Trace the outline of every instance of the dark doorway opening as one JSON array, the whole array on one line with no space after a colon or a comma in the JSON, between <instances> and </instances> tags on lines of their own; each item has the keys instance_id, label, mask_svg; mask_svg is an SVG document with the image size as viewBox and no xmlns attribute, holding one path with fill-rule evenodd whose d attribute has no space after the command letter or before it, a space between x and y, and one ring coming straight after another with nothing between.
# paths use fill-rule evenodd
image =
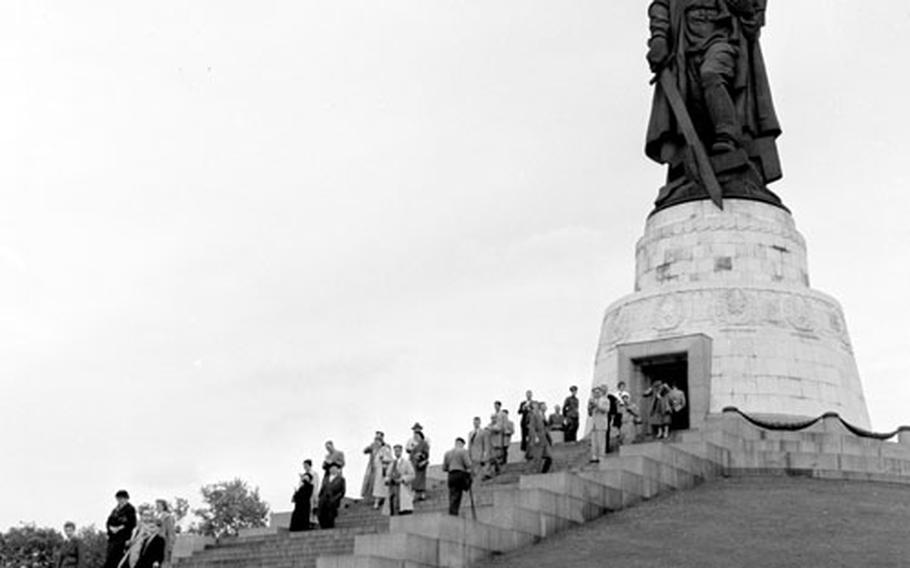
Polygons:
<instances>
[{"instance_id":1,"label":"dark doorway opening","mask_svg":"<svg viewBox=\"0 0 910 568\"><path fill-rule=\"evenodd\" d=\"M630 385L630 391L639 397L656 383L660 382L673 385L682 390L688 401L689 397L688 356L687 352L683 352L632 359L634 370L632 379L634 384ZM673 418L672 430L689 430L690 424L689 403L685 408ZM644 403L641 409L644 418L650 428L649 416L653 399L649 397L644 399Z\"/></svg>"}]
</instances>

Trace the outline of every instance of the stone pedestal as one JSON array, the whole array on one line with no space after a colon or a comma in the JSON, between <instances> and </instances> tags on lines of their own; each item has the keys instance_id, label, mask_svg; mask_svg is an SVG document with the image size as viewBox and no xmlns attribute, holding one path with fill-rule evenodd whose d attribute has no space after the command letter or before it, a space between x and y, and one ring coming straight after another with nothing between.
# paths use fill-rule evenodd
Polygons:
<instances>
[{"instance_id":1,"label":"stone pedestal","mask_svg":"<svg viewBox=\"0 0 910 568\"><path fill-rule=\"evenodd\" d=\"M835 299L810 288L805 243L786 210L761 202L728 198L723 212L707 200L684 203L654 213L647 221L645 231L637 246L635 292L607 307L595 362L594 384L606 384L612 388L624 380L635 398L650 383L647 370L656 364L674 360L687 368L691 426L697 427L708 413L719 413L728 405L765 418L806 418L832 411L858 427L869 428L870 422L842 309ZM647 402L641 410L647 414Z\"/></svg>"}]
</instances>

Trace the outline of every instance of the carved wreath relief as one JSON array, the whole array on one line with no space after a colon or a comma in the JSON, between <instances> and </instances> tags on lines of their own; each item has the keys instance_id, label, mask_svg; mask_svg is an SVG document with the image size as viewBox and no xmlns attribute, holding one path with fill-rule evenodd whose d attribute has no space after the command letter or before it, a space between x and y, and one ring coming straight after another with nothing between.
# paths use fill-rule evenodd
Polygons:
<instances>
[{"instance_id":1,"label":"carved wreath relief","mask_svg":"<svg viewBox=\"0 0 910 568\"><path fill-rule=\"evenodd\" d=\"M837 340L847 351L852 350L845 322L837 307L799 295L780 291L733 288L683 291L633 300L616 308L605 315L602 339L605 345L611 346L628 340L633 334L650 329L651 333L682 332L697 332L700 328L707 330L716 326L767 326L789 329L805 333L820 333Z\"/></svg>"},{"instance_id":2,"label":"carved wreath relief","mask_svg":"<svg viewBox=\"0 0 910 568\"><path fill-rule=\"evenodd\" d=\"M791 295L784 301L784 307L787 319L794 328L800 331L813 331L814 325L812 318L812 311L806 299L800 296Z\"/></svg>"},{"instance_id":3,"label":"carved wreath relief","mask_svg":"<svg viewBox=\"0 0 910 568\"><path fill-rule=\"evenodd\" d=\"M681 300L675 295L661 297L653 313L652 320L652 328L658 331L669 331L678 327L682 322L684 318L683 307Z\"/></svg>"},{"instance_id":4,"label":"carved wreath relief","mask_svg":"<svg viewBox=\"0 0 910 568\"><path fill-rule=\"evenodd\" d=\"M717 299L715 312L719 321L725 324L741 325L745 325L752 322L751 311L751 301L749 297L742 289L736 288L721 292Z\"/></svg>"}]
</instances>

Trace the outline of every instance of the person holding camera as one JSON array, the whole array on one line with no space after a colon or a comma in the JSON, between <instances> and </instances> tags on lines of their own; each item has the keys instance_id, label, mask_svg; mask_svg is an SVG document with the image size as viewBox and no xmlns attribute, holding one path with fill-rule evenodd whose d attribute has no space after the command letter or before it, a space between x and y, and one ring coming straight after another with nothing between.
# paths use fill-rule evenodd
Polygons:
<instances>
[{"instance_id":1,"label":"person holding camera","mask_svg":"<svg viewBox=\"0 0 910 568\"><path fill-rule=\"evenodd\" d=\"M385 441L383 432L376 431L373 443L364 449L364 453L369 455L367 466L362 485L361 495L364 500L373 497L373 509L380 509L388 495L388 489L384 482L388 466L392 459L392 450Z\"/></svg>"}]
</instances>

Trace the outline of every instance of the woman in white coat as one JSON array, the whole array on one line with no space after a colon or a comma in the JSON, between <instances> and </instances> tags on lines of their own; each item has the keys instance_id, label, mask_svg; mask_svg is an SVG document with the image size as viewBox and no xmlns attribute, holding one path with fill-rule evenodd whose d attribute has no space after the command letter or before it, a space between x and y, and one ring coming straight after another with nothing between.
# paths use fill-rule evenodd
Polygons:
<instances>
[{"instance_id":1,"label":"woman in white coat","mask_svg":"<svg viewBox=\"0 0 910 568\"><path fill-rule=\"evenodd\" d=\"M609 400L606 395L606 386L596 386L592 391L592 397L588 405L588 412L591 419L592 426L591 435L591 458L590 462L595 463L600 461L600 458L606 455L609 412Z\"/></svg>"},{"instance_id":2,"label":"woman in white coat","mask_svg":"<svg viewBox=\"0 0 910 568\"><path fill-rule=\"evenodd\" d=\"M365 448L364 453L369 455L368 461L361 492L361 496L366 500L373 498L373 509L379 509L388 494L387 487L384 482L387 471L387 466L392 457L391 448L385 443L383 432L377 430L373 443Z\"/></svg>"}]
</instances>

